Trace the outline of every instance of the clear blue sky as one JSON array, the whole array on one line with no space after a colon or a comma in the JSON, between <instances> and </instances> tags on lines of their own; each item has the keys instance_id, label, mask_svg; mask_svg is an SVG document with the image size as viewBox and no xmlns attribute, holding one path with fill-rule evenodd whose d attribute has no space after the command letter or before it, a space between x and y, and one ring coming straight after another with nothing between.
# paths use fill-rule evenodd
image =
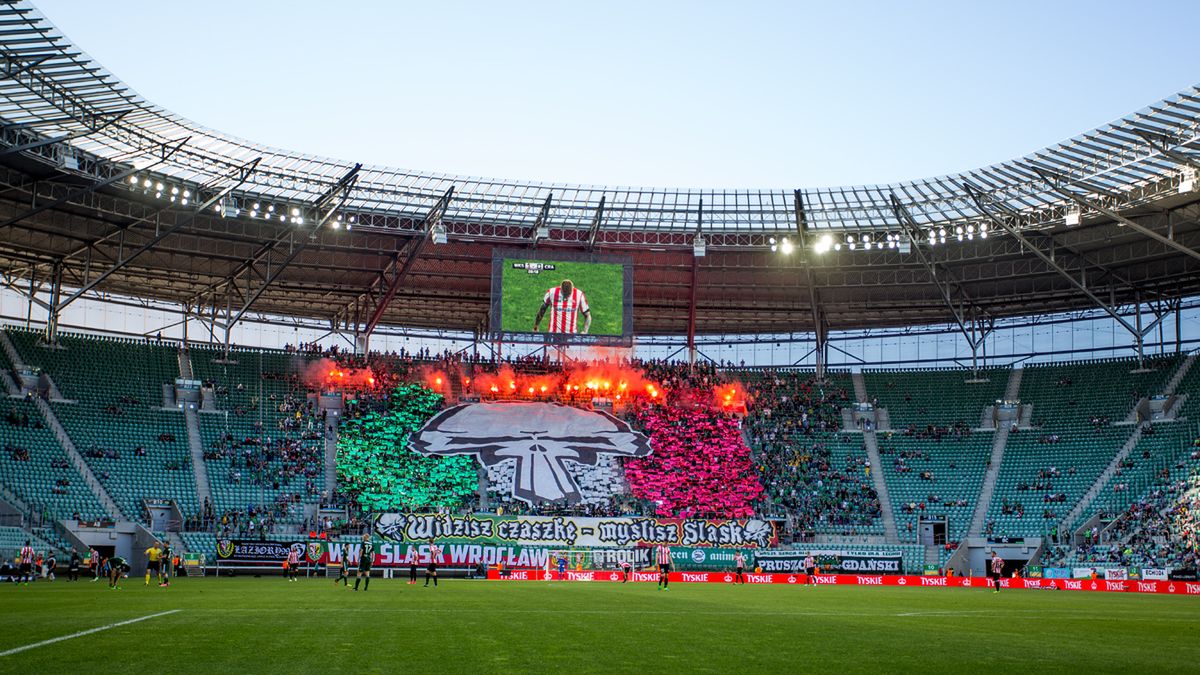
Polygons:
<instances>
[{"instance_id":1,"label":"clear blue sky","mask_svg":"<svg viewBox=\"0 0 1200 675\"><path fill-rule=\"evenodd\" d=\"M368 163L480 176L623 185L699 187L806 187L884 182L941 174L1011 159L1101 125L1200 81L1200 51L1190 34L1200 22L1200 2L823 2L409 2L34 0L70 39L148 99L209 127L275 146Z\"/></svg>"}]
</instances>

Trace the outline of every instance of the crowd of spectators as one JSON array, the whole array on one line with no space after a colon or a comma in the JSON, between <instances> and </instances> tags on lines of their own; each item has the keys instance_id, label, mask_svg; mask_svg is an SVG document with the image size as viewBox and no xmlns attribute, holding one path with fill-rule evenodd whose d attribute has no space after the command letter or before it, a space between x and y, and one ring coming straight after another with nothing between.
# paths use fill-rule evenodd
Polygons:
<instances>
[{"instance_id":1,"label":"crowd of spectators","mask_svg":"<svg viewBox=\"0 0 1200 675\"><path fill-rule=\"evenodd\" d=\"M748 385L751 401L747 432L755 450L754 461L765 487L762 510L790 517L796 530L856 534L878 523L881 513L880 503L870 478L870 468L865 449L858 443L851 450L841 446L852 441L834 434L840 426L841 408L849 403L850 398L845 388L818 382L808 375L767 373L762 380Z\"/></svg>"}]
</instances>

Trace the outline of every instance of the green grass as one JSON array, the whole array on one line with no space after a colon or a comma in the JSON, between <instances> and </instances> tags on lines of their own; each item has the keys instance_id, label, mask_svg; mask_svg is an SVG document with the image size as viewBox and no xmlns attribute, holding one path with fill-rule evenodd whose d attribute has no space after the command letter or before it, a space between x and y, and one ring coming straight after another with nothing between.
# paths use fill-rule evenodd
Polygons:
<instances>
[{"instance_id":1,"label":"green grass","mask_svg":"<svg viewBox=\"0 0 1200 675\"><path fill-rule=\"evenodd\" d=\"M569 279L585 294L592 316L590 334L616 336L623 335L623 266L619 264L545 261L520 261L553 263L556 270L530 274L525 269L512 269L512 259L505 259L502 278L501 324L505 332L532 332L535 319L547 290L560 284L565 279ZM548 315L542 320L541 330L546 331L549 320ZM583 329L583 318L578 319L579 330Z\"/></svg>"},{"instance_id":2,"label":"green grass","mask_svg":"<svg viewBox=\"0 0 1200 675\"><path fill-rule=\"evenodd\" d=\"M723 673L872 671L981 672L1193 672L1200 657L1200 598L1107 593L933 589L695 585L677 584L664 594L650 584L447 581L435 589L375 578L369 592L349 592L323 579L289 583L277 578L181 579L171 589L147 588L132 578L121 591L110 592L100 583L39 583L26 587L0 586L0 651L174 608L178 613L0 657L0 673L133 672L323 673L334 672L663 672L694 671Z\"/></svg>"}]
</instances>

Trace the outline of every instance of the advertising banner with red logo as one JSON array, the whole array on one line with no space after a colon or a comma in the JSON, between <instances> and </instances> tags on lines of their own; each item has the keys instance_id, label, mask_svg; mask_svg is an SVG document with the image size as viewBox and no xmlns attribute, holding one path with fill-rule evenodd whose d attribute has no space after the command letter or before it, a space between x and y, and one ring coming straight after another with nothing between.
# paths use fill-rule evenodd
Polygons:
<instances>
[{"instance_id":1,"label":"advertising banner with red logo","mask_svg":"<svg viewBox=\"0 0 1200 675\"><path fill-rule=\"evenodd\" d=\"M1152 593L1200 596L1200 582L1144 580L1102 580L1035 578L1001 578L1001 588L1008 589L1051 590ZM938 577L911 575L838 575L813 575L811 583L818 585L855 585L860 586L990 588L992 581L984 577ZM488 574L488 579L513 581L576 582L624 582L624 575L615 571L591 571L558 573L539 570L515 570L504 573L492 569ZM672 572L669 576L671 583L734 583L734 574L725 572ZM798 585L810 583L809 577L802 574L745 574L748 584L771 584ZM657 572L637 571L630 574L629 582L657 582Z\"/></svg>"}]
</instances>

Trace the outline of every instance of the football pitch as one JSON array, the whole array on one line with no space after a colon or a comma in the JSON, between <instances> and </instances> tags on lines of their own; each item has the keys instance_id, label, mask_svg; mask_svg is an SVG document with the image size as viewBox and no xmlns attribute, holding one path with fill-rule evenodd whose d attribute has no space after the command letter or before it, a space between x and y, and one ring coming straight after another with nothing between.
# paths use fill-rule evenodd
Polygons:
<instances>
[{"instance_id":1,"label":"football pitch","mask_svg":"<svg viewBox=\"0 0 1200 675\"><path fill-rule=\"evenodd\" d=\"M1015 590L994 594L986 590L676 584L664 593L649 584L445 580L437 589L375 578L368 592L352 592L321 578L290 583L279 578L181 579L169 589L142 586L142 579L128 579L121 591L108 591L103 582L40 582L26 587L0 586L0 673L131 672L319 673L340 672L715 672L722 673L870 671L981 672L1055 671L1194 672L1200 657L1200 599L1187 597Z\"/></svg>"}]
</instances>

